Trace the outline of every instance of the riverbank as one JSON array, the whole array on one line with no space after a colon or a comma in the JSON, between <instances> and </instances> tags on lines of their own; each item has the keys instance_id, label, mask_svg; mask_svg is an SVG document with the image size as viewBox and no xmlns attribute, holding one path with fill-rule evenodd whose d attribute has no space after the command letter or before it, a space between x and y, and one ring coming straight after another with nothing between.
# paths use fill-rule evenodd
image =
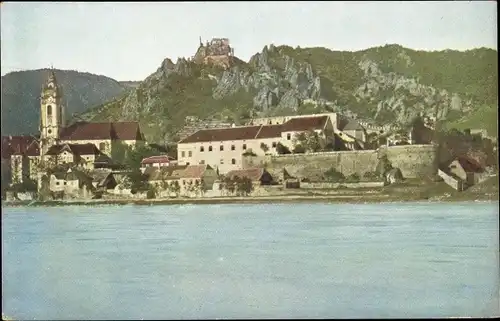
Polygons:
<instances>
[{"instance_id":1,"label":"riverbank","mask_svg":"<svg viewBox=\"0 0 500 321\"><path fill-rule=\"evenodd\" d=\"M78 200L28 201L3 202L1 206L74 206L78 205L91 206L114 205L170 205L193 204L242 204L277 203L350 203L354 204L371 203L415 202L419 201L430 202L453 202L476 201L498 201L498 176L490 179L463 192L457 192L442 182L423 184L413 181L408 181L401 184L379 188L330 190L305 190L301 189L291 190L289 194L285 195L256 196L238 197L234 196L205 198L177 198L155 199L112 199Z\"/></svg>"}]
</instances>

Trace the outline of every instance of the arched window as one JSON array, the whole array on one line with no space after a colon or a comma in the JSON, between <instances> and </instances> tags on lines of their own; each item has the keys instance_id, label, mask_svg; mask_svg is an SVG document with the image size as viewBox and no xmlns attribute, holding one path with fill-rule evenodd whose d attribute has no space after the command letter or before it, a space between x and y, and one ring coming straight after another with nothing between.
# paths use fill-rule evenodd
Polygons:
<instances>
[{"instance_id":1,"label":"arched window","mask_svg":"<svg viewBox=\"0 0 500 321\"><path fill-rule=\"evenodd\" d=\"M47 107L47 114L48 116L52 116L52 107L53 106L49 105Z\"/></svg>"},{"instance_id":2,"label":"arched window","mask_svg":"<svg viewBox=\"0 0 500 321\"><path fill-rule=\"evenodd\" d=\"M236 159L233 158L232 160L232 164L236 164Z\"/></svg>"}]
</instances>

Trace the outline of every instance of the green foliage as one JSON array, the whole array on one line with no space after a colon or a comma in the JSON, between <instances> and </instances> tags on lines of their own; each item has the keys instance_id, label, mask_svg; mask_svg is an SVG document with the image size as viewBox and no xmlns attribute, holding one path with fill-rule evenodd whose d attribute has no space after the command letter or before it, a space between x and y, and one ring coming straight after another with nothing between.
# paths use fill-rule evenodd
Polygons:
<instances>
[{"instance_id":1,"label":"green foliage","mask_svg":"<svg viewBox=\"0 0 500 321\"><path fill-rule=\"evenodd\" d=\"M498 109L496 105L482 105L475 111L471 113L467 113L466 115L459 119L448 119L443 125L445 129L456 129L461 130L468 129L485 129L490 136L497 136L498 130Z\"/></svg>"},{"instance_id":2,"label":"green foliage","mask_svg":"<svg viewBox=\"0 0 500 321\"><path fill-rule=\"evenodd\" d=\"M243 153L241 154L244 156L257 156L253 151L249 150L248 150Z\"/></svg>"},{"instance_id":3,"label":"green foliage","mask_svg":"<svg viewBox=\"0 0 500 321\"><path fill-rule=\"evenodd\" d=\"M2 91L1 95L2 107L1 113L2 119L2 135L38 134L39 130L39 117L40 109L39 100L42 85L46 82L48 75L48 69L11 72L2 77ZM72 113L82 113L92 107L103 103L126 93L130 89L108 77L69 70L56 70L55 73L58 83L62 86L67 117L71 117Z\"/></svg>"},{"instance_id":4,"label":"green foliage","mask_svg":"<svg viewBox=\"0 0 500 321\"><path fill-rule=\"evenodd\" d=\"M335 169L335 168L332 167L324 173L325 178L327 181L334 182L342 182L345 180L345 176L340 172Z\"/></svg>"},{"instance_id":5,"label":"green foliage","mask_svg":"<svg viewBox=\"0 0 500 321\"><path fill-rule=\"evenodd\" d=\"M260 145L261 148L264 152L265 153L269 151L269 146L266 144L262 142Z\"/></svg>"},{"instance_id":6,"label":"green foliage","mask_svg":"<svg viewBox=\"0 0 500 321\"><path fill-rule=\"evenodd\" d=\"M358 174L356 173L354 173L350 175L345 179L346 182L351 183L356 183L360 181L360 178Z\"/></svg>"},{"instance_id":7,"label":"green foliage","mask_svg":"<svg viewBox=\"0 0 500 321\"><path fill-rule=\"evenodd\" d=\"M367 180L373 180L378 178L378 177L377 173L372 171L368 171L363 174L363 178Z\"/></svg>"},{"instance_id":8,"label":"green foliage","mask_svg":"<svg viewBox=\"0 0 500 321\"><path fill-rule=\"evenodd\" d=\"M151 187L147 190L146 197L148 199L152 199L156 198L157 194L157 191L155 187L153 186L149 186Z\"/></svg>"},{"instance_id":9,"label":"green foliage","mask_svg":"<svg viewBox=\"0 0 500 321\"><path fill-rule=\"evenodd\" d=\"M394 167L392 165L385 154L379 160L379 161L376 168L376 172L379 177L383 177L385 174L386 173Z\"/></svg>"},{"instance_id":10,"label":"green foliage","mask_svg":"<svg viewBox=\"0 0 500 321\"><path fill-rule=\"evenodd\" d=\"M296 144L293 150L294 155L295 154L302 154L306 152L306 149L300 144Z\"/></svg>"},{"instance_id":11,"label":"green foliage","mask_svg":"<svg viewBox=\"0 0 500 321\"><path fill-rule=\"evenodd\" d=\"M132 169L127 175L128 180L130 183L129 188L131 189L131 193L134 194L140 191L144 191L148 189L149 188L147 183L148 177L144 174L137 168L138 169Z\"/></svg>"},{"instance_id":12,"label":"green foliage","mask_svg":"<svg viewBox=\"0 0 500 321\"><path fill-rule=\"evenodd\" d=\"M276 150L279 155L288 154L290 154L291 153L288 147L287 147L280 143L278 143L276 147Z\"/></svg>"},{"instance_id":13,"label":"green foliage","mask_svg":"<svg viewBox=\"0 0 500 321\"><path fill-rule=\"evenodd\" d=\"M247 177L241 177L235 176L234 178L224 177L222 184L220 186L221 189L225 189L227 191L232 195L236 193L236 195L241 196L248 196L253 190L253 185L251 180Z\"/></svg>"},{"instance_id":14,"label":"green foliage","mask_svg":"<svg viewBox=\"0 0 500 321\"><path fill-rule=\"evenodd\" d=\"M297 146L299 145L308 152L316 152L323 151L326 145L325 139L319 136L317 132L313 131L304 132L300 133L294 137L294 145ZM299 147L299 151L301 150Z\"/></svg>"}]
</instances>

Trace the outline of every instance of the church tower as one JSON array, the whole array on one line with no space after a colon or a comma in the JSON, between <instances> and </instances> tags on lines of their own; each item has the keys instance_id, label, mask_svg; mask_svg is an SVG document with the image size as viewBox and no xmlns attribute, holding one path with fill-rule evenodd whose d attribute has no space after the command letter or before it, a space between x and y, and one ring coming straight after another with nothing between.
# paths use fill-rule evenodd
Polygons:
<instances>
[{"instance_id":1,"label":"church tower","mask_svg":"<svg viewBox=\"0 0 500 321\"><path fill-rule=\"evenodd\" d=\"M57 143L61 129L64 127L64 113L62 103L62 94L61 89L58 84L53 70L51 69L47 80L42 89L40 100L41 105L40 116L40 131L41 153L45 154L49 147Z\"/></svg>"}]
</instances>

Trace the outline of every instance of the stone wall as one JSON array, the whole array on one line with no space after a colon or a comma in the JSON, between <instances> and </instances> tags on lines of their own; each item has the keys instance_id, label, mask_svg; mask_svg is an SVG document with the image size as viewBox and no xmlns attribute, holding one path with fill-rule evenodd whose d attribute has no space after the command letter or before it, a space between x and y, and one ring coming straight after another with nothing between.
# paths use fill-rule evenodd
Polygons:
<instances>
[{"instance_id":1,"label":"stone wall","mask_svg":"<svg viewBox=\"0 0 500 321\"><path fill-rule=\"evenodd\" d=\"M242 164L243 168L257 167L265 167L274 177L285 169L292 176L300 178L307 177L313 180L321 180L325 172L332 167L346 176L356 173L361 176L368 172L374 172L381 156L386 155L393 166L400 169L404 177L411 178L419 178L423 176L434 175L437 173L437 165L436 148L432 145L407 145L403 146L397 146L385 147L378 150L344 151L316 153L283 155L250 156L243 157Z\"/></svg>"}]
</instances>

